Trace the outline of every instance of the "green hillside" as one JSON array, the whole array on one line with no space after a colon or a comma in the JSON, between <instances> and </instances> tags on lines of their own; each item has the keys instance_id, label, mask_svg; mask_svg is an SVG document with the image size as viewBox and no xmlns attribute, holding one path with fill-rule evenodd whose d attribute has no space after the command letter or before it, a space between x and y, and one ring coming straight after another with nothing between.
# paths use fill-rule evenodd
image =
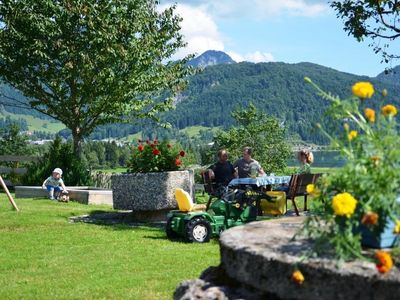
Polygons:
<instances>
[{"instance_id":1,"label":"green hillside","mask_svg":"<svg viewBox=\"0 0 400 300\"><path fill-rule=\"evenodd\" d=\"M311 63L288 64L279 62L261 63L256 64L245 62L241 63L217 65L208 67L202 72L190 78L188 88L176 98L176 110L165 113L162 118L172 124L176 131L189 128L182 133L192 136L198 135L201 131L204 136L208 136L209 128L226 128L234 125L234 120L229 116L232 109L245 107L251 102L259 109L278 118L287 129L291 139L320 144L326 141L319 131L314 129L314 124L318 122L329 128L330 122L324 115L327 105L326 100L321 99L310 86L304 83L303 76L308 76L322 88L340 96L345 97L351 95L351 86L358 81L370 81L375 85L377 92L385 88L389 91L388 101L395 105L400 105L400 85L397 80L380 75L374 78L354 75ZM153 127L146 127L148 123L144 123L138 125L114 124L100 127L92 134L92 138L99 139L113 137L124 137L129 136L130 139L138 137L138 132L150 132ZM62 125L50 122L50 118L39 120L22 114L32 114L37 116L37 112L22 110L16 118L26 118L31 130L61 130ZM379 105L378 101L369 101L367 105L374 108ZM4 105L3 109L13 113L19 112L15 109ZM156 136L161 137L163 131L157 129ZM0 98L2 103L9 100ZM7 92L13 92L8 88Z\"/></svg>"}]
</instances>

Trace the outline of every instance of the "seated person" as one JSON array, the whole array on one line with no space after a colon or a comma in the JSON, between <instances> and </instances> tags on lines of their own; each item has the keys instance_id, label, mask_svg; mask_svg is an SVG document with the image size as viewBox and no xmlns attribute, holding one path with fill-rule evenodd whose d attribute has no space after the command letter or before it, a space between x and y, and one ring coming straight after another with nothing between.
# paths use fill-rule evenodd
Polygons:
<instances>
[{"instance_id":1,"label":"seated person","mask_svg":"<svg viewBox=\"0 0 400 300\"><path fill-rule=\"evenodd\" d=\"M300 166L298 170L297 169L296 174L307 174L311 173L311 165L314 159L313 157L313 153L311 151L307 150L302 150L298 152L297 157L298 161L300 162Z\"/></svg>"},{"instance_id":2,"label":"seated person","mask_svg":"<svg viewBox=\"0 0 400 300\"><path fill-rule=\"evenodd\" d=\"M215 164L211 165L208 169L209 174L209 178L215 181L216 184L220 186L227 186L231 180L237 177L236 171L232 165L228 160L228 155L227 150L223 149L218 151L218 160Z\"/></svg>"},{"instance_id":3,"label":"seated person","mask_svg":"<svg viewBox=\"0 0 400 300\"><path fill-rule=\"evenodd\" d=\"M252 148L248 147L244 147L243 152L243 157L235 162L233 166L237 170L239 178L246 178L251 177L253 171L254 171L259 175L265 175L265 173L261 166L259 162L252 158Z\"/></svg>"}]
</instances>

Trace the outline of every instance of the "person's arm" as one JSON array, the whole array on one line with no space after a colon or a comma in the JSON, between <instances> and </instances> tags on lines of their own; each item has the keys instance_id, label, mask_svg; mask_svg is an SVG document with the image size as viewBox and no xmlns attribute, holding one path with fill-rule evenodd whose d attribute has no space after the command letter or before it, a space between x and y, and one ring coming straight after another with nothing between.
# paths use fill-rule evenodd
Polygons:
<instances>
[{"instance_id":1,"label":"person's arm","mask_svg":"<svg viewBox=\"0 0 400 300\"><path fill-rule=\"evenodd\" d=\"M42 188L45 189L46 187L46 183L48 179L47 177L43 182L42 184Z\"/></svg>"},{"instance_id":2,"label":"person's arm","mask_svg":"<svg viewBox=\"0 0 400 300\"><path fill-rule=\"evenodd\" d=\"M66 188L64 183L62 179L60 179L60 183L63 190L64 191L67 193L68 193L68 190Z\"/></svg>"},{"instance_id":3,"label":"person's arm","mask_svg":"<svg viewBox=\"0 0 400 300\"><path fill-rule=\"evenodd\" d=\"M215 175L214 171L215 165L211 165L206 171L208 172L209 179L211 180L215 179Z\"/></svg>"}]
</instances>

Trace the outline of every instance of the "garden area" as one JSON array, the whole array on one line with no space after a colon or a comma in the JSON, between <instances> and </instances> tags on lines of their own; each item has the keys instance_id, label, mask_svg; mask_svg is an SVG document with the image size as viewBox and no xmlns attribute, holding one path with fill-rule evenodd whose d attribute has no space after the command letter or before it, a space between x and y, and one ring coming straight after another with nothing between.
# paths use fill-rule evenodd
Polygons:
<instances>
[{"instance_id":1,"label":"garden area","mask_svg":"<svg viewBox=\"0 0 400 300\"><path fill-rule=\"evenodd\" d=\"M170 299L178 283L184 280L197 277L206 267L219 265L219 254L218 241L214 240L206 244L190 244L179 242L172 242L167 239L163 227L143 226L134 226L126 224L107 225L69 222L69 217L112 211L108 206L100 206L84 205L72 202L65 204L47 200L27 199L17 201L20 212L13 211L5 195L0 193L0 299L28 298L43 299L127 299Z\"/></svg>"}]
</instances>

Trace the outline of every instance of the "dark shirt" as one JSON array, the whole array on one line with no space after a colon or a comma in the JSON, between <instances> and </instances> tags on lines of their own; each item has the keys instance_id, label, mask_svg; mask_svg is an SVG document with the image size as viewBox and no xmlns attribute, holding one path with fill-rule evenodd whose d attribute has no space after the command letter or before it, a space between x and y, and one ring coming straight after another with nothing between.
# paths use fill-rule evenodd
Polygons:
<instances>
[{"instance_id":1,"label":"dark shirt","mask_svg":"<svg viewBox=\"0 0 400 300\"><path fill-rule=\"evenodd\" d=\"M232 164L228 161L224 163L220 163L219 161L209 167L209 169L213 170L215 177L215 181L217 184L221 184L226 186L234 177L235 169L234 169Z\"/></svg>"}]
</instances>

